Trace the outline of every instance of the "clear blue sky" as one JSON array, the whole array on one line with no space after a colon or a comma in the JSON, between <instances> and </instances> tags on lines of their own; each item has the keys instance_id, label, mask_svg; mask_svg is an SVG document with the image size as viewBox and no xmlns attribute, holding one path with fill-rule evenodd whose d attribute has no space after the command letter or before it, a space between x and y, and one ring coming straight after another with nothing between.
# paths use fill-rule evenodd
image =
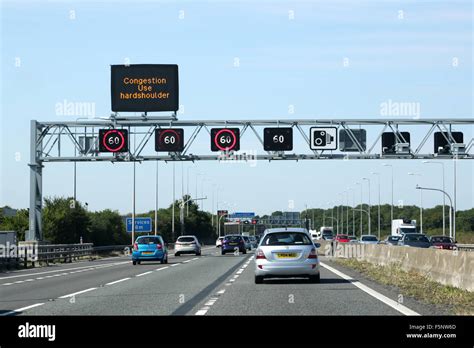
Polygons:
<instances>
[{"instance_id":1,"label":"clear blue sky","mask_svg":"<svg viewBox=\"0 0 474 348\"><path fill-rule=\"evenodd\" d=\"M27 207L29 200L29 120L72 120L80 116L56 115L55 105L64 101L95 103L96 117L110 116L110 64L132 63L175 63L179 65L180 83L180 104L184 105L184 113L179 114L179 119L318 118L380 118L380 104L389 100L420 103L420 117L472 117L472 30L473 14L471 1L255 1L3 1L1 7L1 182L0 203L19 208ZM383 161L305 161L296 163L287 161L276 163L259 162L254 168L244 164L223 164L207 162L176 164L178 198L181 192L181 169L190 169L190 191L195 194L195 173L204 173L204 192L210 199L212 184L220 187L219 198L232 210L268 213L274 210L300 210L306 207L323 207L364 176L372 176L371 199L375 203L377 194L376 177L369 172L382 172L382 203L390 202L389 169L381 166ZM90 209L116 209L123 213L131 211L132 181L132 164L78 164L78 199L89 203ZM415 161L395 161L395 201L403 200L405 204L419 203L419 193L414 189L417 178L407 176L408 171L421 173L424 185L440 187L441 181L440 167ZM71 164L46 164L44 171L44 196L71 196L73 187L73 168ZM144 163L137 166L137 212L154 209L154 163ZM473 208L473 161L460 161L458 169L458 209ZM171 203L172 164L160 163L160 208ZM209 153L209 140L204 133L193 149L192 153ZM423 197L426 208L441 203L441 195L427 192ZM241 149L264 151L250 137L242 140ZM452 161L446 161L446 183L452 193ZM462 128L466 139L472 139L473 128ZM416 144L421 136L415 128L409 129ZM368 128L369 142L378 134ZM363 199L367 202L367 186L365 182ZM299 152L309 152L299 143ZM425 153L431 151L432 145L428 142ZM211 199L204 203L207 210L211 205ZM240 66L234 66L235 57L239 59ZM289 113L289 105L294 106L294 114ZM197 183L201 192L202 175ZM289 200L294 200L294 208L289 207ZM346 57L350 66L342 65ZM360 201L360 188L355 199ZM459 65L452 66L455 57Z\"/></svg>"}]
</instances>

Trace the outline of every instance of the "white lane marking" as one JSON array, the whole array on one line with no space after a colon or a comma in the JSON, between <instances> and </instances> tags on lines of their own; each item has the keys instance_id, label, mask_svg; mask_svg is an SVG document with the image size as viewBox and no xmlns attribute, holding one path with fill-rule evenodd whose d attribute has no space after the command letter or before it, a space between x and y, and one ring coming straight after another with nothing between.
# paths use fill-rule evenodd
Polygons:
<instances>
[{"instance_id":1,"label":"white lane marking","mask_svg":"<svg viewBox=\"0 0 474 348\"><path fill-rule=\"evenodd\" d=\"M4 277L0 277L0 281L5 279L9 279L13 278L34 276L58 272L71 271L69 270L86 269L92 270L95 269L101 269L101 268L114 266L126 263L129 263L129 261L125 261L127 262L119 262L112 264L102 265L98 265L94 268L90 268L90 265L88 266L73 268L65 269L61 269L49 271L41 272L34 272L26 274L20 275L10 276Z\"/></svg>"},{"instance_id":2,"label":"white lane marking","mask_svg":"<svg viewBox=\"0 0 474 348\"><path fill-rule=\"evenodd\" d=\"M154 271L157 271L163 270L169 268L169 266L164 266L166 267L159 268Z\"/></svg>"},{"instance_id":3,"label":"white lane marking","mask_svg":"<svg viewBox=\"0 0 474 348\"><path fill-rule=\"evenodd\" d=\"M111 285L121 282L131 279L132 278L129 277L125 278L115 281L107 283L105 284L107 285Z\"/></svg>"},{"instance_id":4,"label":"white lane marking","mask_svg":"<svg viewBox=\"0 0 474 348\"><path fill-rule=\"evenodd\" d=\"M9 286L7 285L13 285L13 283L5 283L1 285Z\"/></svg>"},{"instance_id":5,"label":"white lane marking","mask_svg":"<svg viewBox=\"0 0 474 348\"><path fill-rule=\"evenodd\" d=\"M190 260L198 260L200 258L196 257L192 259Z\"/></svg>"},{"instance_id":6,"label":"white lane marking","mask_svg":"<svg viewBox=\"0 0 474 348\"><path fill-rule=\"evenodd\" d=\"M39 277L35 279L40 280L44 279L44 277L43 277Z\"/></svg>"},{"instance_id":7,"label":"white lane marking","mask_svg":"<svg viewBox=\"0 0 474 348\"><path fill-rule=\"evenodd\" d=\"M231 285L231 283L227 283L224 285L229 286Z\"/></svg>"},{"instance_id":8,"label":"white lane marking","mask_svg":"<svg viewBox=\"0 0 474 348\"><path fill-rule=\"evenodd\" d=\"M93 287L95 288L91 288L76 292L71 294L65 295L58 297L61 299L70 297L81 294L87 292L97 289L97 288Z\"/></svg>"},{"instance_id":9,"label":"white lane marking","mask_svg":"<svg viewBox=\"0 0 474 348\"><path fill-rule=\"evenodd\" d=\"M217 298L211 298L207 303L206 301L205 306L212 306L217 300Z\"/></svg>"},{"instance_id":10,"label":"white lane marking","mask_svg":"<svg viewBox=\"0 0 474 348\"><path fill-rule=\"evenodd\" d=\"M236 272L236 274L240 274L245 270L242 268L240 269Z\"/></svg>"},{"instance_id":11,"label":"white lane marking","mask_svg":"<svg viewBox=\"0 0 474 348\"><path fill-rule=\"evenodd\" d=\"M187 261L183 261L183 263L188 263L192 260L185 260Z\"/></svg>"},{"instance_id":12,"label":"white lane marking","mask_svg":"<svg viewBox=\"0 0 474 348\"><path fill-rule=\"evenodd\" d=\"M420 314L397 302L376 291L347 275L341 272L336 269L321 262L320 265L337 275L346 280L350 280L352 284L368 294L405 315L419 316Z\"/></svg>"},{"instance_id":13,"label":"white lane marking","mask_svg":"<svg viewBox=\"0 0 474 348\"><path fill-rule=\"evenodd\" d=\"M181 264L179 263L175 263L177 264L172 264L171 267L178 266Z\"/></svg>"},{"instance_id":14,"label":"white lane marking","mask_svg":"<svg viewBox=\"0 0 474 348\"><path fill-rule=\"evenodd\" d=\"M218 290L217 294L222 295L224 292L225 294L226 289L223 289L219 291Z\"/></svg>"},{"instance_id":15,"label":"white lane marking","mask_svg":"<svg viewBox=\"0 0 474 348\"><path fill-rule=\"evenodd\" d=\"M25 307L11 311L1 314L0 315L1 316L6 316L11 314L15 314L16 313L25 311L29 309L43 305L45 303L38 303L36 304L35 304Z\"/></svg>"},{"instance_id":16,"label":"white lane marking","mask_svg":"<svg viewBox=\"0 0 474 348\"><path fill-rule=\"evenodd\" d=\"M25 282L30 282L36 280L34 279L29 279L25 280Z\"/></svg>"},{"instance_id":17,"label":"white lane marking","mask_svg":"<svg viewBox=\"0 0 474 348\"><path fill-rule=\"evenodd\" d=\"M18 281L14 282L14 284L19 284L25 282L23 281Z\"/></svg>"},{"instance_id":18,"label":"white lane marking","mask_svg":"<svg viewBox=\"0 0 474 348\"><path fill-rule=\"evenodd\" d=\"M196 312L195 315L205 315L208 310L208 308L206 309L202 309Z\"/></svg>"},{"instance_id":19,"label":"white lane marking","mask_svg":"<svg viewBox=\"0 0 474 348\"><path fill-rule=\"evenodd\" d=\"M135 276L138 277L146 275L152 273L152 271L147 271L149 272L145 272L137 275Z\"/></svg>"},{"instance_id":20,"label":"white lane marking","mask_svg":"<svg viewBox=\"0 0 474 348\"><path fill-rule=\"evenodd\" d=\"M233 282L235 281L235 278L233 278L228 281ZM230 284L229 283L229 285L230 285Z\"/></svg>"}]
</instances>

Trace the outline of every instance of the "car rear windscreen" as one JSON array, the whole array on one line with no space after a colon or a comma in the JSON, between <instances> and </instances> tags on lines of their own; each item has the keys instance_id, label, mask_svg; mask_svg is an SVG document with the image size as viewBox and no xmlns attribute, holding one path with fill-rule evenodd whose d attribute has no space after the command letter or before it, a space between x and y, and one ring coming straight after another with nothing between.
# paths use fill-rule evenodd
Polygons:
<instances>
[{"instance_id":1,"label":"car rear windscreen","mask_svg":"<svg viewBox=\"0 0 474 348\"><path fill-rule=\"evenodd\" d=\"M263 246L290 245L310 245L313 243L306 234L297 232L279 232L277 233L272 233L267 235L264 239L261 244Z\"/></svg>"},{"instance_id":2,"label":"car rear windscreen","mask_svg":"<svg viewBox=\"0 0 474 348\"><path fill-rule=\"evenodd\" d=\"M431 242L436 243L451 243L453 242L450 237L432 237L431 240Z\"/></svg>"},{"instance_id":3,"label":"car rear windscreen","mask_svg":"<svg viewBox=\"0 0 474 348\"><path fill-rule=\"evenodd\" d=\"M229 236L225 237L225 241L226 240L230 242L240 242L242 237L240 236Z\"/></svg>"},{"instance_id":4,"label":"car rear windscreen","mask_svg":"<svg viewBox=\"0 0 474 348\"><path fill-rule=\"evenodd\" d=\"M362 241L377 241L377 238L374 236L365 236L367 237L362 237Z\"/></svg>"},{"instance_id":5,"label":"car rear windscreen","mask_svg":"<svg viewBox=\"0 0 474 348\"><path fill-rule=\"evenodd\" d=\"M192 237L179 237L178 240L178 242L193 242L196 240Z\"/></svg>"},{"instance_id":6,"label":"car rear windscreen","mask_svg":"<svg viewBox=\"0 0 474 348\"><path fill-rule=\"evenodd\" d=\"M139 237L136 241L137 244L160 244L161 242L161 240L159 238L155 237Z\"/></svg>"},{"instance_id":7,"label":"car rear windscreen","mask_svg":"<svg viewBox=\"0 0 474 348\"><path fill-rule=\"evenodd\" d=\"M405 241L418 242L429 242L428 238L426 236L420 235L407 234L405 237Z\"/></svg>"}]
</instances>

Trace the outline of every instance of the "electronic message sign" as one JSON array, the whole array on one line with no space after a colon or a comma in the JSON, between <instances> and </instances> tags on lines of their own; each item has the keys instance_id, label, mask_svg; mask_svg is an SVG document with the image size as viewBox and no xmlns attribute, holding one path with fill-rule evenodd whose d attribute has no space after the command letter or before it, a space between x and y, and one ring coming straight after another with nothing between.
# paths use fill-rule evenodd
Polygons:
<instances>
[{"instance_id":1,"label":"electronic message sign","mask_svg":"<svg viewBox=\"0 0 474 348\"><path fill-rule=\"evenodd\" d=\"M211 131L211 151L238 151L240 148L240 132L239 128L212 128Z\"/></svg>"},{"instance_id":2,"label":"electronic message sign","mask_svg":"<svg viewBox=\"0 0 474 348\"><path fill-rule=\"evenodd\" d=\"M179 107L178 65L150 64L140 64L136 65L111 65L111 93L112 111L135 112L164 111L177 111Z\"/></svg>"},{"instance_id":3,"label":"electronic message sign","mask_svg":"<svg viewBox=\"0 0 474 348\"><path fill-rule=\"evenodd\" d=\"M112 153L121 152L128 152L128 130L124 129L99 129L99 152L114 152Z\"/></svg>"},{"instance_id":4,"label":"electronic message sign","mask_svg":"<svg viewBox=\"0 0 474 348\"><path fill-rule=\"evenodd\" d=\"M155 151L160 152L182 152L184 149L184 129L179 129L173 128L165 129L157 129L155 133Z\"/></svg>"},{"instance_id":5,"label":"electronic message sign","mask_svg":"<svg viewBox=\"0 0 474 348\"><path fill-rule=\"evenodd\" d=\"M293 148L293 128L264 128L264 151L291 151Z\"/></svg>"}]
</instances>

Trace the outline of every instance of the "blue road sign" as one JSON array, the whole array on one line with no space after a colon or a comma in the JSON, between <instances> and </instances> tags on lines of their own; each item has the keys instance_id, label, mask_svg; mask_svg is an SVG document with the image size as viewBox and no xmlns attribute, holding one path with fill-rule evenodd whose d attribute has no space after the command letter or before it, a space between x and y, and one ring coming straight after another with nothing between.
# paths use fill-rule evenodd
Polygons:
<instances>
[{"instance_id":1,"label":"blue road sign","mask_svg":"<svg viewBox=\"0 0 474 348\"><path fill-rule=\"evenodd\" d=\"M237 213L230 214L229 217L231 219L250 219L256 216L254 212L235 212Z\"/></svg>"},{"instance_id":2,"label":"blue road sign","mask_svg":"<svg viewBox=\"0 0 474 348\"><path fill-rule=\"evenodd\" d=\"M142 218L139 217L135 218L135 232L151 232L152 230L152 222L151 218L145 217L147 218ZM126 228L127 232L132 232L132 218L127 218L126 221Z\"/></svg>"}]
</instances>

